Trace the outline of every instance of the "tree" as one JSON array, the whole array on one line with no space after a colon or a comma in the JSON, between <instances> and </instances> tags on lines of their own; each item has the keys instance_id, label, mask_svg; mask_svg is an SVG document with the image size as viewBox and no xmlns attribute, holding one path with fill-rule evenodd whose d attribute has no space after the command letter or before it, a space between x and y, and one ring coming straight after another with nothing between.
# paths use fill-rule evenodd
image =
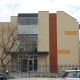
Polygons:
<instances>
[{"instance_id":1,"label":"tree","mask_svg":"<svg viewBox=\"0 0 80 80\"><path fill-rule=\"evenodd\" d=\"M16 55L10 55L10 52L14 51L17 52L20 45L24 40L25 39L24 35L20 40L20 42L18 45L18 28L17 24L13 25L10 23L1 23L0 26L0 56L1 66L3 67L3 71L5 71L7 66L13 59L13 57L16 57ZM28 38L27 36L26 39Z\"/></svg>"}]
</instances>

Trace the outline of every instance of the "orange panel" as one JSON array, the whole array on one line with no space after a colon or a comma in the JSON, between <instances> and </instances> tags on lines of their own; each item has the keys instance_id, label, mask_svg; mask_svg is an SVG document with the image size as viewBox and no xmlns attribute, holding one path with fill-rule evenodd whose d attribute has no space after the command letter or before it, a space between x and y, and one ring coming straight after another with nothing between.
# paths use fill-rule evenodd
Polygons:
<instances>
[{"instance_id":1,"label":"orange panel","mask_svg":"<svg viewBox=\"0 0 80 80\"><path fill-rule=\"evenodd\" d=\"M70 50L58 50L58 52L57 50L58 54L70 54Z\"/></svg>"},{"instance_id":2,"label":"orange panel","mask_svg":"<svg viewBox=\"0 0 80 80\"><path fill-rule=\"evenodd\" d=\"M57 15L52 13L52 15L50 12L49 17L49 48L50 62L50 66L57 66L57 21L56 23L57 19L56 17ZM55 67L50 67L50 73L56 73L57 71L57 67L55 71Z\"/></svg>"},{"instance_id":3,"label":"orange panel","mask_svg":"<svg viewBox=\"0 0 80 80\"><path fill-rule=\"evenodd\" d=\"M64 34L67 35L78 35L78 32L76 31L65 31Z\"/></svg>"}]
</instances>

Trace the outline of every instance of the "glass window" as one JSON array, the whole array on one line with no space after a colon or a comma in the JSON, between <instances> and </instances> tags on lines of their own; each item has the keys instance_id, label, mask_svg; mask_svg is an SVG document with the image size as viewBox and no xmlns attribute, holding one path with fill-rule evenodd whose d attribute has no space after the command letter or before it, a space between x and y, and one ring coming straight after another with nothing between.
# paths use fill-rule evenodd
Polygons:
<instances>
[{"instance_id":1,"label":"glass window","mask_svg":"<svg viewBox=\"0 0 80 80\"><path fill-rule=\"evenodd\" d=\"M31 46L31 42L25 42L25 47L30 47Z\"/></svg>"},{"instance_id":2,"label":"glass window","mask_svg":"<svg viewBox=\"0 0 80 80\"><path fill-rule=\"evenodd\" d=\"M21 43L20 41L20 47L24 47L24 42Z\"/></svg>"},{"instance_id":3,"label":"glass window","mask_svg":"<svg viewBox=\"0 0 80 80\"><path fill-rule=\"evenodd\" d=\"M67 76L68 77L74 77L75 72L69 72Z\"/></svg>"},{"instance_id":4,"label":"glass window","mask_svg":"<svg viewBox=\"0 0 80 80\"><path fill-rule=\"evenodd\" d=\"M24 51L24 42L21 43L19 40L19 51L22 52Z\"/></svg>"},{"instance_id":5,"label":"glass window","mask_svg":"<svg viewBox=\"0 0 80 80\"><path fill-rule=\"evenodd\" d=\"M35 56L33 57L37 59L37 56Z\"/></svg>"},{"instance_id":6,"label":"glass window","mask_svg":"<svg viewBox=\"0 0 80 80\"><path fill-rule=\"evenodd\" d=\"M34 59L34 71L37 71L38 66L37 68L38 65L37 60L38 59Z\"/></svg>"},{"instance_id":7,"label":"glass window","mask_svg":"<svg viewBox=\"0 0 80 80\"><path fill-rule=\"evenodd\" d=\"M38 34L38 17L20 17L18 18L18 22L19 26L18 24L18 31L19 29L18 34Z\"/></svg>"},{"instance_id":8,"label":"glass window","mask_svg":"<svg viewBox=\"0 0 80 80\"><path fill-rule=\"evenodd\" d=\"M35 35L36 36L30 35L31 36L27 39L29 40L26 40L20 44L19 48L19 51L32 52L38 51L37 50L37 36ZM19 42L20 43L20 39ZM34 41L34 39L35 39L35 40Z\"/></svg>"},{"instance_id":9,"label":"glass window","mask_svg":"<svg viewBox=\"0 0 80 80\"><path fill-rule=\"evenodd\" d=\"M26 47L25 50L27 52L31 52L31 50L32 52L31 47Z\"/></svg>"},{"instance_id":10,"label":"glass window","mask_svg":"<svg viewBox=\"0 0 80 80\"><path fill-rule=\"evenodd\" d=\"M24 52L24 47L20 47L19 50L20 52Z\"/></svg>"},{"instance_id":11,"label":"glass window","mask_svg":"<svg viewBox=\"0 0 80 80\"><path fill-rule=\"evenodd\" d=\"M80 72L76 71L72 71L70 72L63 72L65 73L61 76L63 77L74 78L80 78Z\"/></svg>"},{"instance_id":12,"label":"glass window","mask_svg":"<svg viewBox=\"0 0 80 80\"><path fill-rule=\"evenodd\" d=\"M31 60L33 57L34 56L30 56Z\"/></svg>"},{"instance_id":13,"label":"glass window","mask_svg":"<svg viewBox=\"0 0 80 80\"><path fill-rule=\"evenodd\" d=\"M35 41L34 41L31 43L33 44L31 45L36 47L37 46L37 42Z\"/></svg>"},{"instance_id":14,"label":"glass window","mask_svg":"<svg viewBox=\"0 0 80 80\"><path fill-rule=\"evenodd\" d=\"M38 23L38 17L18 17L18 21L19 25L33 25L33 24L37 25Z\"/></svg>"},{"instance_id":15,"label":"glass window","mask_svg":"<svg viewBox=\"0 0 80 80\"><path fill-rule=\"evenodd\" d=\"M76 72L76 77L79 78L80 78L80 72Z\"/></svg>"},{"instance_id":16,"label":"glass window","mask_svg":"<svg viewBox=\"0 0 80 80\"><path fill-rule=\"evenodd\" d=\"M38 25L18 25L18 34L38 34Z\"/></svg>"},{"instance_id":17,"label":"glass window","mask_svg":"<svg viewBox=\"0 0 80 80\"><path fill-rule=\"evenodd\" d=\"M37 47L32 47L32 52L36 52L37 51Z\"/></svg>"}]
</instances>

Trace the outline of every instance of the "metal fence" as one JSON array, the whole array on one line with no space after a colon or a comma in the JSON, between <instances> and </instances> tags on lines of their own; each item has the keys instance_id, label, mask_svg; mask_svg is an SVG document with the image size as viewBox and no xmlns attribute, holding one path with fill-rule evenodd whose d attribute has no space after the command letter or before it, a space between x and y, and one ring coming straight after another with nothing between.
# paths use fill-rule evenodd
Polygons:
<instances>
[{"instance_id":1,"label":"metal fence","mask_svg":"<svg viewBox=\"0 0 80 80\"><path fill-rule=\"evenodd\" d=\"M78 65L61 65L55 66L57 65L51 66L45 65L47 66L43 65L38 65L40 66L27 66L29 67L23 66L8 66L6 67L6 71L8 71L8 73L12 76L17 78L26 77L56 77L61 73L63 72L61 71L67 70L80 69L80 66ZM0 71L3 71L3 67L1 65L0 67Z\"/></svg>"}]
</instances>

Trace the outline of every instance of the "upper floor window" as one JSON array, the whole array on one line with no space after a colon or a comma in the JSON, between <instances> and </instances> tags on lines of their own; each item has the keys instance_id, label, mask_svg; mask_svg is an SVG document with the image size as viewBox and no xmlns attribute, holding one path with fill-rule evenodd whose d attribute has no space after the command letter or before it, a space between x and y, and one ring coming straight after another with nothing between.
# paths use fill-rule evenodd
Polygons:
<instances>
[{"instance_id":1,"label":"upper floor window","mask_svg":"<svg viewBox=\"0 0 80 80\"><path fill-rule=\"evenodd\" d=\"M19 47L19 51L22 52L36 52L37 50L37 42L33 41L32 42L28 42L24 41L24 43L23 41Z\"/></svg>"},{"instance_id":2,"label":"upper floor window","mask_svg":"<svg viewBox=\"0 0 80 80\"><path fill-rule=\"evenodd\" d=\"M22 52L33 52L37 51L37 39L38 35L21 35L23 36L19 35L18 34L18 39L19 51ZM22 37L25 36L24 40L22 40ZM26 37L27 37L27 38L26 39Z\"/></svg>"},{"instance_id":3,"label":"upper floor window","mask_svg":"<svg viewBox=\"0 0 80 80\"><path fill-rule=\"evenodd\" d=\"M36 25L18 25L18 34L38 34L38 26Z\"/></svg>"},{"instance_id":4,"label":"upper floor window","mask_svg":"<svg viewBox=\"0 0 80 80\"><path fill-rule=\"evenodd\" d=\"M21 25L38 25L38 17L19 17L18 20L18 24Z\"/></svg>"},{"instance_id":5,"label":"upper floor window","mask_svg":"<svg viewBox=\"0 0 80 80\"><path fill-rule=\"evenodd\" d=\"M18 34L38 34L38 17L19 17L18 20Z\"/></svg>"}]
</instances>

